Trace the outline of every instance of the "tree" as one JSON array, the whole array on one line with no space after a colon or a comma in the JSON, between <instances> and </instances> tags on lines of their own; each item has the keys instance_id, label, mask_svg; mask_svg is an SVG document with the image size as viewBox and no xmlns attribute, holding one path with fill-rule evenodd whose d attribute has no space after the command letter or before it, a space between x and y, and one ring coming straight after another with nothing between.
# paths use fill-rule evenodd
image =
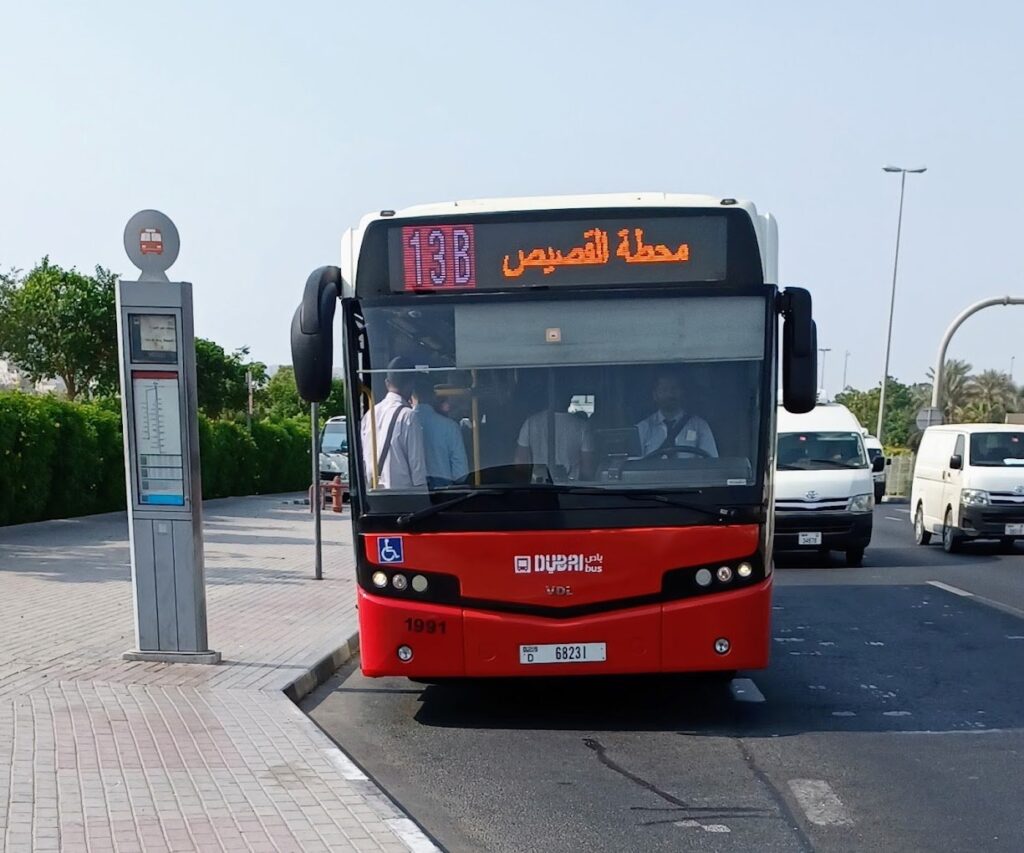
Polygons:
<instances>
[{"instance_id":1,"label":"tree","mask_svg":"<svg viewBox=\"0 0 1024 853\"><path fill-rule=\"evenodd\" d=\"M886 392L886 410L883 425L882 439L890 446L905 446L913 431L916 411L912 388L889 376ZM862 426L872 431L877 428L877 423L880 391L880 387L864 391L850 389L835 396L835 400L850 409Z\"/></svg>"},{"instance_id":2,"label":"tree","mask_svg":"<svg viewBox=\"0 0 1024 853\"><path fill-rule=\"evenodd\" d=\"M290 366L281 366L270 379L261 396L268 415L271 419L278 420L302 415L309 417L309 404L299 397L295 380L294 369ZM319 416L324 419L345 413L345 387L341 379L333 379L330 397L319 406Z\"/></svg>"},{"instance_id":3,"label":"tree","mask_svg":"<svg viewBox=\"0 0 1024 853\"><path fill-rule=\"evenodd\" d=\"M0 276L0 353L34 382L54 378L63 379L70 401L81 395L89 396L115 392L118 382L117 335L115 305L116 274L97 265L93 276L81 274L74 268L64 269L45 258L21 280L16 273Z\"/></svg>"},{"instance_id":4,"label":"tree","mask_svg":"<svg viewBox=\"0 0 1024 853\"><path fill-rule=\"evenodd\" d=\"M251 371L255 395L266 382L266 365L248 360L249 347L242 347L229 354L219 345L212 341L196 337L195 343L196 359L198 408L209 417L217 418L226 414L241 415L247 411L248 397L247 371Z\"/></svg>"},{"instance_id":5,"label":"tree","mask_svg":"<svg viewBox=\"0 0 1024 853\"><path fill-rule=\"evenodd\" d=\"M945 423L955 423L960 421L965 408L970 403L970 377L972 366L963 360L950 359L945 362L943 370L942 392L939 406L942 411ZM934 370L929 368L927 375L930 383L934 383Z\"/></svg>"},{"instance_id":6,"label":"tree","mask_svg":"<svg viewBox=\"0 0 1024 853\"><path fill-rule=\"evenodd\" d=\"M967 384L968 403L961 412L965 422L982 423L1002 423L1008 411L1016 411L1019 402L1018 391L1007 373L996 370L987 370L975 376L970 377Z\"/></svg>"}]
</instances>

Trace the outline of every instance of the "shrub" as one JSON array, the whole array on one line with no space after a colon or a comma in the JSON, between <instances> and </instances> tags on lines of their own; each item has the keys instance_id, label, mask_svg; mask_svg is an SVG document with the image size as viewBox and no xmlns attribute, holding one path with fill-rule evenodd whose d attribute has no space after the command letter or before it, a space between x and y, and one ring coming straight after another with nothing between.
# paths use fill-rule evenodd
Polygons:
<instances>
[{"instance_id":1,"label":"shrub","mask_svg":"<svg viewBox=\"0 0 1024 853\"><path fill-rule=\"evenodd\" d=\"M125 507L124 456L120 416L108 400L100 404L74 403L54 397L0 391L0 525L118 510ZM229 420L211 420L200 414L199 426L203 498L305 490L310 483L309 424L304 418L285 419L275 423L253 422L251 434L243 425Z\"/></svg>"}]
</instances>

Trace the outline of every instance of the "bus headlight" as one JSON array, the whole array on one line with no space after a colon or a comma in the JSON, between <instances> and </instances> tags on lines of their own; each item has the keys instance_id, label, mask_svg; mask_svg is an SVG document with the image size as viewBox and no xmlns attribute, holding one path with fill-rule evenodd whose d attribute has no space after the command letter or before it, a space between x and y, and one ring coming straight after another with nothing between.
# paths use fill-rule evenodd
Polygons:
<instances>
[{"instance_id":1,"label":"bus headlight","mask_svg":"<svg viewBox=\"0 0 1024 853\"><path fill-rule=\"evenodd\" d=\"M392 579L392 584L395 590L404 591L408 586L408 580L403 574L396 574Z\"/></svg>"},{"instance_id":2,"label":"bus headlight","mask_svg":"<svg viewBox=\"0 0 1024 853\"><path fill-rule=\"evenodd\" d=\"M874 503L873 493L868 493L853 496L849 500L848 511L856 513L868 513L873 511Z\"/></svg>"},{"instance_id":3,"label":"bus headlight","mask_svg":"<svg viewBox=\"0 0 1024 853\"><path fill-rule=\"evenodd\" d=\"M961 493L961 504L969 506L984 506L990 503L989 493L985 490L973 489L963 489Z\"/></svg>"},{"instance_id":4,"label":"bus headlight","mask_svg":"<svg viewBox=\"0 0 1024 853\"><path fill-rule=\"evenodd\" d=\"M411 584L414 591L418 593L422 593L426 591L429 585L429 583L426 577L422 575L415 575L412 579Z\"/></svg>"},{"instance_id":5,"label":"bus headlight","mask_svg":"<svg viewBox=\"0 0 1024 853\"><path fill-rule=\"evenodd\" d=\"M712 582L712 576L710 570L703 568L697 571L695 575L695 580L698 585L702 587L706 587Z\"/></svg>"},{"instance_id":6,"label":"bus headlight","mask_svg":"<svg viewBox=\"0 0 1024 853\"><path fill-rule=\"evenodd\" d=\"M727 583L733 578L733 571L729 566L723 565L718 568L716 574L719 581L723 583Z\"/></svg>"},{"instance_id":7,"label":"bus headlight","mask_svg":"<svg viewBox=\"0 0 1024 853\"><path fill-rule=\"evenodd\" d=\"M385 588L388 583L388 577L386 573L382 571L375 571L372 576L371 580L374 585L379 588Z\"/></svg>"},{"instance_id":8,"label":"bus headlight","mask_svg":"<svg viewBox=\"0 0 1024 853\"><path fill-rule=\"evenodd\" d=\"M751 564L747 562L742 562L737 568L737 573L740 578L748 578L751 576L753 569Z\"/></svg>"}]
</instances>

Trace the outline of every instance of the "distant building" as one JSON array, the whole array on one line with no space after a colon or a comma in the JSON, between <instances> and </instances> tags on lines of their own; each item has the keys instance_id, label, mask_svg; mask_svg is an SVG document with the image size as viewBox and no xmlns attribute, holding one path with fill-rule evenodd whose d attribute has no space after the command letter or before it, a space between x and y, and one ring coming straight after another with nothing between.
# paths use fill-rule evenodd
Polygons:
<instances>
[{"instance_id":1,"label":"distant building","mask_svg":"<svg viewBox=\"0 0 1024 853\"><path fill-rule=\"evenodd\" d=\"M27 378L12 364L6 360L0 359L0 390L18 390L43 394L48 393L62 394L66 393L66 387L62 379L56 378L42 380L34 384Z\"/></svg>"}]
</instances>

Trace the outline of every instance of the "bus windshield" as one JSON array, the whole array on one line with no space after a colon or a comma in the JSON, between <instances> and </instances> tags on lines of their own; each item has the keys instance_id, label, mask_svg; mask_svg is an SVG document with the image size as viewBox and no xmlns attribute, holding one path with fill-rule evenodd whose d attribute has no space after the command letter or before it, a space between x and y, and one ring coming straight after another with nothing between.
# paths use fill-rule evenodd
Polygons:
<instances>
[{"instance_id":1,"label":"bus windshield","mask_svg":"<svg viewBox=\"0 0 1024 853\"><path fill-rule=\"evenodd\" d=\"M765 376L766 300L760 296L636 296L591 298L578 295L573 298L500 300L459 297L404 299L362 308L368 352L373 368L360 371L362 384L371 391L375 417L366 413L371 398L364 392L358 455L369 503L396 493L423 495L424 506L430 503L429 493L488 489L581 487L611 492L626 489L693 490L758 484Z\"/></svg>"}]
</instances>

